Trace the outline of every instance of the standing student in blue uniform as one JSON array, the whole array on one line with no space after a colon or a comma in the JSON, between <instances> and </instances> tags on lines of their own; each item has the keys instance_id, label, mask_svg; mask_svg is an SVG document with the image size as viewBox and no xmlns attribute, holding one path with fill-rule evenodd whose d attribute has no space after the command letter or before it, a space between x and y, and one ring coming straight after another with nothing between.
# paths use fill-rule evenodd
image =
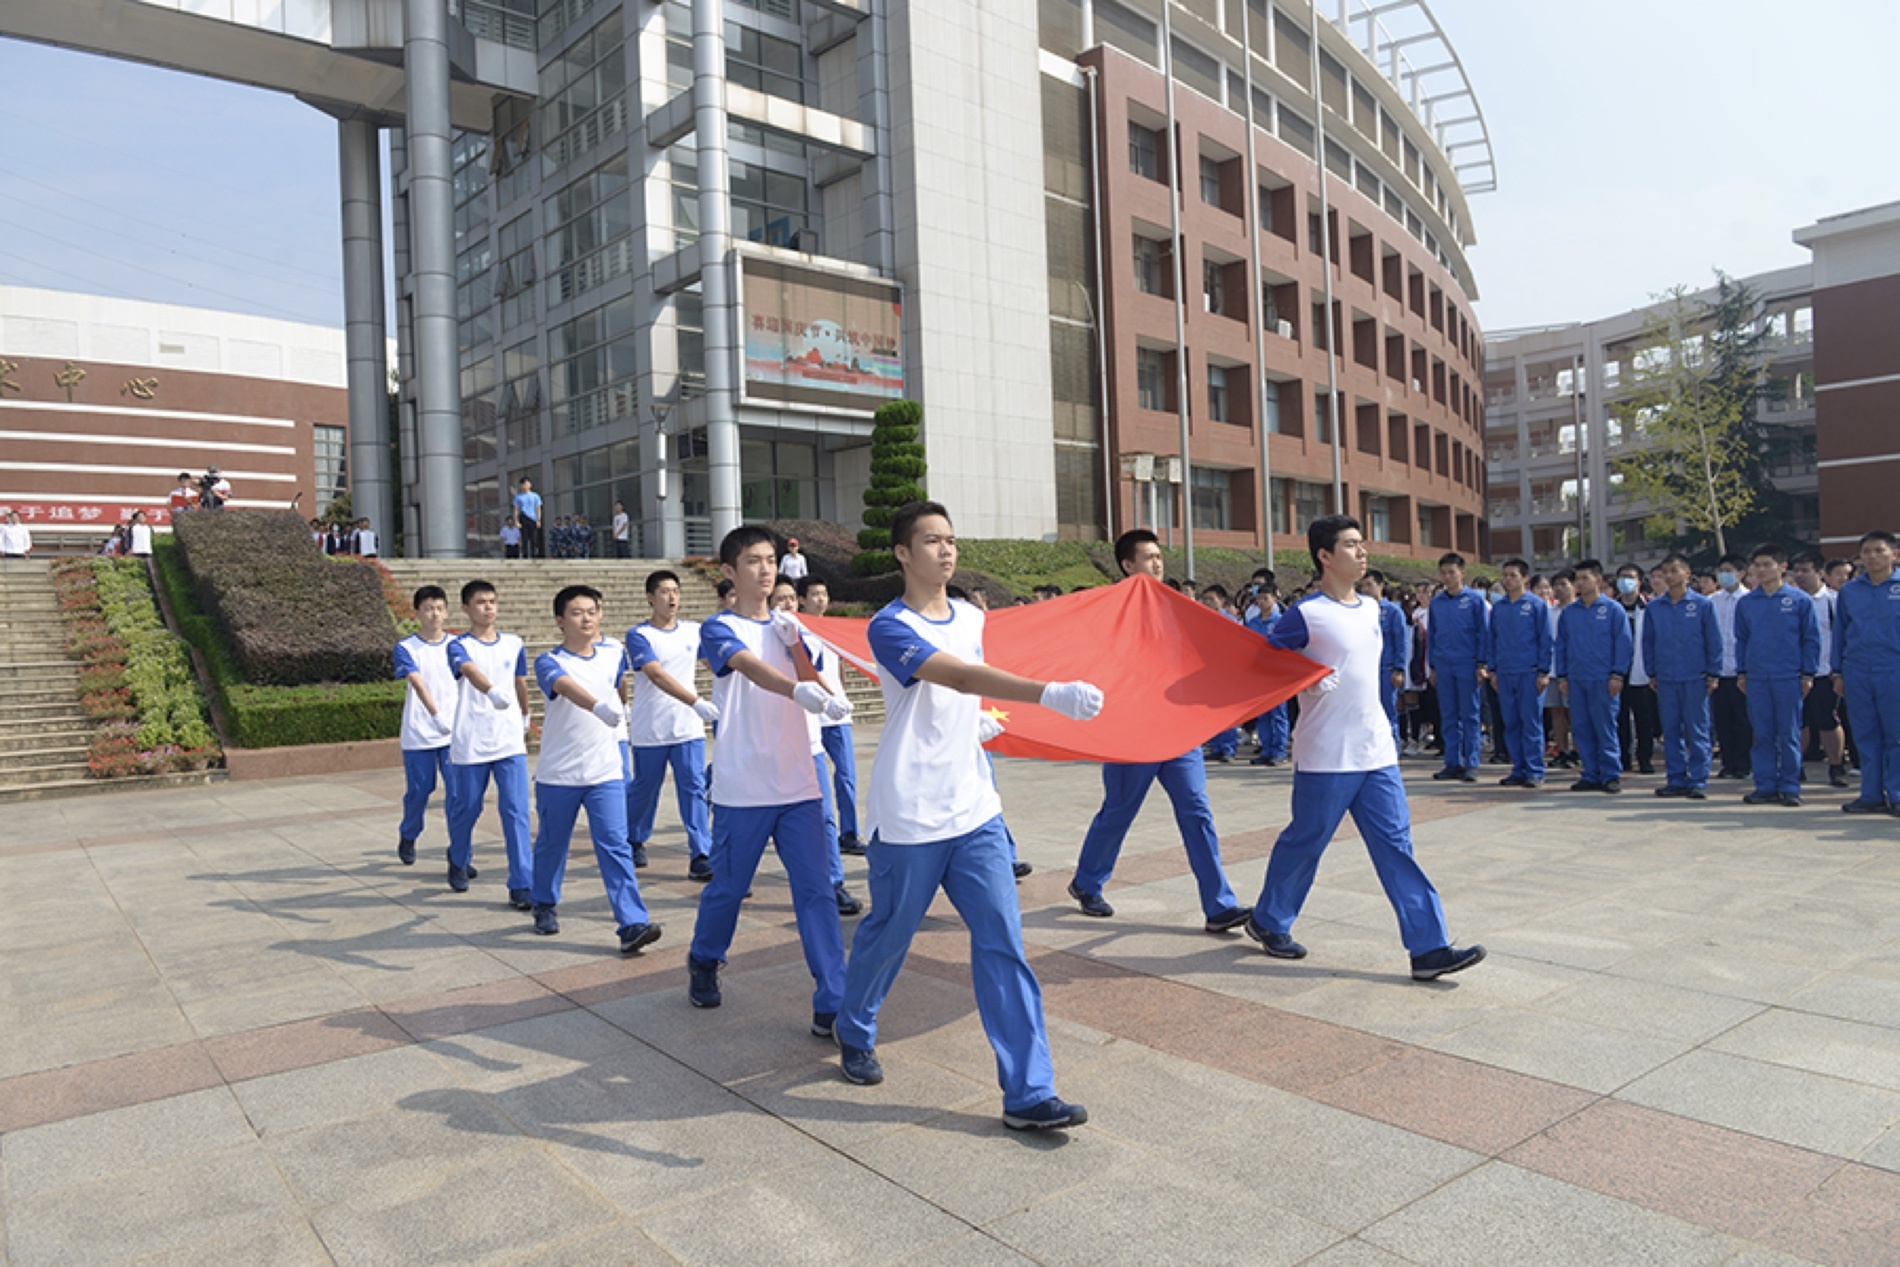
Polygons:
<instances>
[{"instance_id":1,"label":"standing student in blue uniform","mask_svg":"<svg viewBox=\"0 0 1900 1267\"><path fill-rule=\"evenodd\" d=\"M1287 763L1291 721L1287 705L1283 702L1256 719L1255 730L1258 752L1249 763L1254 765L1276 767ZM1266 639L1283 611L1278 595L1277 585L1270 571L1256 593L1254 603L1244 621L1244 627Z\"/></svg>"},{"instance_id":2,"label":"standing student in blue uniform","mask_svg":"<svg viewBox=\"0 0 1900 1267\"><path fill-rule=\"evenodd\" d=\"M756 525L743 525L727 533L720 546L721 569L734 583L731 606L701 624L700 655L713 671L720 722L713 755L713 877L702 894L688 960L690 1002L703 1009L722 1005L719 971L735 932L739 911L769 839L774 844L789 881L799 935L814 983L812 1032L830 1037L843 987L844 951L836 897L829 876L829 850L806 713L849 717L850 704L827 693L806 651L804 631L792 613L769 608L778 563L772 535Z\"/></svg>"},{"instance_id":3,"label":"standing student in blue uniform","mask_svg":"<svg viewBox=\"0 0 1900 1267\"><path fill-rule=\"evenodd\" d=\"M1826 761L1829 785L1839 788L1849 787L1838 695L1833 685L1832 634L1837 595L1824 581L1826 561L1817 550L1805 550L1793 556L1787 576L1788 581L1808 595L1814 603L1820 646L1820 655L1813 687L1803 704L1803 724Z\"/></svg>"},{"instance_id":4,"label":"standing student in blue uniform","mask_svg":"<svg viewBox=\"0 0 1900 1267\"><path fill-rule=\"evenodd\" d=\"M1375 569L1369 569L1356 588L1379 604L1384 653L1381 665L1381 702L1392 725L1395 741L1398 737L1398 695L1404 684L1410 648L1410 627L1403 610L1398 604L1385 598L1385 578L1383 573Z\"/></svg>"},{"instance_id":5,"label":"standing student in blue uniform","mask_svg":"<svg viewBox=\"0 0 1900 1267\"><path fill-rule=\"evenodd\" d=\"M841 721L824 720L821 730L822 745L828 764L841 853L861 857L866 850L859 834L858 798L853 726L848 719ZM806 575L798 578L796 584L799 612L822 617L829 607L828 585L822 578ZM828 655L819 666L820 678L834 695L844 698L843 662L837 655Z\"/></svg>"},{"instance_id":6,"label":"standing student in blue uniform","mask_svg":"<svg viewBox=\"0 0 1900 1267\"><path fill-rule=\"evenodd\" d=\"M535 660L535 678L547 701L535 782L540 827L533 848L533 916L535 933L549 936L559 932L557 913L573 828L584 807L597 863L615 919L620 951L630 955L659 940L662 928L652 922L640 894L627 836L625 775L617 731L626 718L619 697L629 663L622 644L600 636L601 600L598 590L577 584L560 590L552 604L562 643Z\"/></svg>"},{"instance_id":7,"label":"standing student in blue uniform","mask_svg":"<svg viewBox=\"0 0 1900 1267\"><path fill-rule=\"evenodd\" d=\"M876 1055L877 1017L919 926L939 889L947 895L970 934L971 974L980 1017L995 1054L1006 1127L1021 1130L1063 1128L1087 1122L1087 1110L1057 1097L1038 983L1024 953L1018 901L1000 805L980 749L981 698L1045 706L1076 720L1092 719L1104 705L1101 691L1083 681L1043 684L983 664L984 615L972 605L948 598L947 586L956 564L956 540L947 511L938 503L922 502L900 508L892 525L892 541L906 591L872 618L867 636L880 670L886 717L866 804L873 834L868 848L872 909L854 936L843 1005L836 1024L844 1077L855 1084L878 1084L884 1075Z\"/></svg>"},{"instance_id":8,"label":"standing student in blue uniform","mask_svg":"<svg viewBox=\"0 0 1900 1267\"><path fill-rule=\"evenodd\" d=\"M466 583L461 592L462 607L470 622L470 631L452 640L447 650L448 664L461 681L450 758L454 771L448 817L450 843L448 881L451 890L465 891L478 873L472 862L472 833L482 810L490 780L494 782L508 861L508 889L510 904L521 910L531 909L532 862L525 735L529 724L526 648L520 637L497 630L498 602L494 585L481 579Z\"/></svg>"},{"instance_id":9,"label":"standing student in blue uniform","mask_svg":"<svg viewBox=\"0 0 1900 1267\"><path fill-rule=\"evenodd\" d=\"M1085 915L1104 918L1114 915L1113 907L1103 898L1103 888L1112 874L1126 836L1152 784L1158 781L1169 798L1198 889L1206 932L1226 933L1246 922L1246 909L1239 907L1220 861L1219 842L1206 792L1206 776L1202 750L1198 747L1165 762L1137 764L1106 763L1102 768L1105 800L1087 830L1068 891ZM1116 558L1125 579L1144 573L1159 581L1164 577L1164 562L1158 538L1148 529L1133 529L1116 540Z\"/></svg>"},{"instance_id":10,"label":"standing student in blue uniform","mask_svg":"<svg viewBox=\"0 0 1900 1267\"><path fill-rule=\"evenodd\" d=\"M1529 568L1525 560L1513 558L1504 564L1500 575L1505 594L1491 609L1483 642L1480 670L1496 683L1505 746L1512 759L1512 771L1499 782L1504 786L1535 788L1543 784L1545 769L1541 697L1549 682L1553 653L1548 604L1528 592Z\"/></svg>"},{"instance_id":11,"label":"standing student in blue uniform","mask_svg":"<svg viewBox=\"0 0 1900 1267\"><path fill-rule=\"evenodd\" d=\"M1307 539L1318 576L1317 590L1284 614L1269 639L1274 646L1296 651L1334 670L1324 681L1302 693L1301 719L1293 738L1292 820L1273 845L1261 894L1244 928L1271 958L1300 959L1308 951L1290 936L1323 855L1344 816L1350 811L1397 918L1414 980L1430 980L1471 967L1486 957L1483 946L1455 947L1450 942L1439 895L1413 856L1407 801L1395 744L1378 695L1384 652L1378 605L1354 589L1367 566L1366 542L1357 519L1338 514L1313 521Z\"/></svg>"},{"instance_id":12,"label":"standing student in blue uniform","mask_svg":"<svg viewBox=\"0 0 1900 1267\"><path fill-rule=\"evenodd\" d=\"M1786 553L1779 545L1763 544L1753 552L1749 566L1755 586L1736 606L1734 620L1739 689L1745 694L1754 741L1750 759L1755 788L1742 799L1748 804L1800 805L1802 705L1813 684L1819 661L1819 633L1812 598L1783 580Z\"/></svg>"},{"instance_id":13,"label":"standing student in blue uniform","mask_svg":"<svg viewBox=\"0 0 1900 1267\"><path fill-rule=\"evenodd\" d=\"M446 804L453 796L453 771L449 759L457 696L456 679L446 659L449 640L444 630L447 613L447 593L438 586L426 585L416 590L412 600L420 630L398 641L393 654L395 678L407 682L400 735L405 777L403 812L399 829L398 858L404 866L415 864L416 842L422 831L427 804L441 778Z\"/></svg>"},{"instance_id":14,"label":"standing student in blue uniform","mask_svg":"<svg viewBox=\"0 0 1900 1267\"><path fill-rule=\"evenodd\" d=\"M1734 621L1736 606L1748 591L1744 583L1749 563L1738 554L1725 554L1718 562L1714 589L1708 596L1716 614L1722 640L1721 675L1711 701L1712 726L1720 763L1717 777L1727 779L1749 778L1753 745L1746 697L1739 688Z\"/></svg>"},{"instance_id":15,"label":"standing student in blue uniform","mask_svg":"<svg viewBox=\"0 0 1900 1267\"><path fill-rule=\"evenodd\" d=\"M1554 675L1570 710L1572 732L1582 763L1581 776L1569 790L1621 793L1621 764L1617 722L1619 698L1629 677L1633 655L1631 623L1620 605L1603 593L1604 574L1600 562L1586 559L1575 566L1577 598L1561 615L1554 652Z\"/></svg>"},{"instance_id":16,"label":"standing student in blue uniform","mask_svg":"<svg viewBox=\"0 0 1900 1267\"><path fill-rule=\"evenodd\" d=\"M1900 817L1900 576L1895 575L1896 541L1892 534L1878 530L1864 534L1858 550L1863 572L1839 588L1835 613L1833 662L1839 690L1847 706L1859 752L1862 778L1859 798L1842 806L1845 812L1864 813L1890 812Z\"/></svg>"},{"instance_id":17,"label":"standing student in blue uniform","mask_svg":"<svg viewBox=\"0 0 1900 1267\"><path fill-rule=\"evenodd\" d=\"M1487 617L1487 605L1479 594L1465 585L1465 561L1461 555L1451 551L1440 557L1439 570L1443 589L1430 600L1427 635L1427 651L1430 680L1437 692L1444 766L1433 778L1476 782L1482 751L1478 665Z\"/></svg>"},{"instance_id":18,"label":"standing student in blue uniform","mask_svg":"<svg viewBox=\"0 0 1900 1267\"><path fill-rule=\"evenodd\" d=\"M1658 566L1667 590L1645 608L1641 652L1645 668L1657 692L1667 781L1654 795L1705 800L1711 760L1709 699L1719 682L1723 642L1711 601L1691 588L1692 567L1684 555L1671 553Z\"/></svg>"},{"instance_id":19,"label":"standing student in blue uniform","mask_svg":"<svg viewBox=\"0 0 1900 1267\"><path fill-rule=\"evenodd\" d=\"M1238 753L1241 731L1237 726L1221 732L1212 738L1206 746L1206 757L1222 764L1230 763ZM1229 609L1227 592L1223 586L1215 582L1201 590L1197 600L1204 606L1228 619L1236 618Z\"/></svg>"},{"instance_id":20,"label":"standing student in blue uniform","mask_svg":"<svg viewBox=\"0 0 1900 1267\"><path fill-rule=\"evenodd\" d=\"M863 905L846 887L832 782L826 760L822 738L823 714L806 714L806 720L812 760L821 796L821 805L827 848L829 874L840 916L854 916L862 913ZM826 673L832 657L827 655L822 643L807 633L802 638L807 656L818 675L817 679L834 698L845 699L841 681L835 682ZM791 615L797 612L798 600L795 585L781 575L775 582L769 600L770 610Z\"/></svg>"},{"instance_id":21,"label":"standing student in blue uniform","mask_svg":"<svg viewBox=\"0 0 1900 1267\"><path fill-rule=\"evenodd\" d=\"M651 836L665 775L670 767L688 848L689 878L710 880L710 835L705 794L705 726L718 721L718 708L697 696L693 686L701 630L698 622L678 618L682 590L676 573L662 569L649 574L645 583L650 619L627 630L626 648L634 683L628 711L631 774L627 789L628 838L635 867L647 866L646 843Z\"/></svg>"}]
</instances>

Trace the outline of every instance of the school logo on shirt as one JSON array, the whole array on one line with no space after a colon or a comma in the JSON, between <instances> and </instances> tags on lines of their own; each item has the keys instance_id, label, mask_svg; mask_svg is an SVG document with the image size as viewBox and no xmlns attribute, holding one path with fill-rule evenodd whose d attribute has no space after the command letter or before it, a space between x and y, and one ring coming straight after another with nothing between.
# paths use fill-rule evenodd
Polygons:
<instances>
[{"instance_id":1,"label":"school logo on shirt","mask_svg":"<svg viewBox=\"0 0 1900 1267\"><path fill-rule=\"evenodd\" d=\"M1594 618L1599 621L1607 620L1609 615L1609 609L1602 607L1595 607L1593 614Z\"/></svg>"},{"instance_id":2,"label":"school logo on shirt","mask_svg":"<svg viewBox=\"0 0 1900 1267\"><path fill-rule=\"evenodd\" d=\"M1784 595L1780 601L1781 610L1790 611L1794 609L1793 597Z\"/></svg>"}]
</instances>

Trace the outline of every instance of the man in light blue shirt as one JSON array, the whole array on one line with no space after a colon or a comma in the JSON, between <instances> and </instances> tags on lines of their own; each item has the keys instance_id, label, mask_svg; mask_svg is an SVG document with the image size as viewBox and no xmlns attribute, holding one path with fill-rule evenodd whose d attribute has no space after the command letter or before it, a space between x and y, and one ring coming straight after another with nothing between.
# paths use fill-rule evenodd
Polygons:
<instances>
[{"instance_id":1,"label":"man in light blue shirt","mask_svg":"<svg viewBox=\"0 0 1900 1267\"><path fill-rule=\"evenodd\" d=\"M518 482L518 490L512 500L521 530L521 558L545 557L546 551L543 523L543 504L541 496L533 490L532 481L524 476Z\"/></svg>"}]
</instances>

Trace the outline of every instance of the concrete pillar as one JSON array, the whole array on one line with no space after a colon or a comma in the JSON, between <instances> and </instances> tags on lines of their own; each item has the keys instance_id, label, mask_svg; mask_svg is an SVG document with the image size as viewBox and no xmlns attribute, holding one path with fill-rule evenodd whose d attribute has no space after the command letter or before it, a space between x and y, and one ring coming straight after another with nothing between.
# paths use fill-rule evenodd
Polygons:
<instances>
[{"instance_id":1,"label":"concrete pillar","mask_svg":"<svg viewBox=\"0 0 1900 1267\"><path fill-rule=\"evenodd\" d=\"M725 99L724 0L693 0L693 98L698 161L701 277L704 336L709 487L713 549L741 522L740 444L736 414L737 386L735 287L732 273L736 263L731 251L727 113Z\"/></svg>"},{"instance_id":2,"label":"concrete pillar","mask_svg":"<svg viewBox=\"0 0 1900 1267\"><path fill-rule=\"evenodd\" d=\"M390 436L380 198L381 184L378 129L368 121L358 119L339 122L339 148L349 427L349 482L355 515L365 517L393 553L394 516L389 451Z\"/></svg>"},{"instance_id":3,"label":"concrete pillar","mask_svg":"<svg viewBox=\"0 0 1900 1267\"><path fill-rule=\"evenodd\" d=\"M405 289L410 270L408 198L400 192L407 169L406 133L402 127L389 128L391 189L396 191L392 205L392 255L395 277L397 362L400 387L398 422L400 469L396 472L406 556L421 557L422 538L418 511L417 434L414 392L415 358L410 318L412 303ZM386 554L394 543L385 543Z\"/></svg>"},{"instance_id":4,"label":"concrete pillar","mask_svg":"<svg viewBox=\"0 0 1900 1267\"><path fill-rule=\"evenodd\" d=\"M413 329L418 381L417 468L421 494L421 555L431 558L458 558L466 555L466 540L453 217L454 211L447 6L440 0L403 0L407 160L410 171L410 239L414 297Z\"/></svg>"}]
</instances>

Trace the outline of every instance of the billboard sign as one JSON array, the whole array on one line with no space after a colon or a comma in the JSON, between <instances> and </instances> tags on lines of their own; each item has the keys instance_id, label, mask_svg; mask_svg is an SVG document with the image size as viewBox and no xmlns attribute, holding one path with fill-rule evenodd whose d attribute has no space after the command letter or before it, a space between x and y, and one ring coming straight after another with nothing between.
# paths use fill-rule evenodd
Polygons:
<instances>
[{"instance_id":1,"label":"billboard sign","mask_svg":"<svg viewBox=\"0 0 1900 1267\"><path fill-rule=\"evenodd\" d=\"M740 257L744 362L743 397L762 403L816 406L866 412L903 395L901 294L896 283L796 265L744 252Z\"/></svg>"}]
</instances>

